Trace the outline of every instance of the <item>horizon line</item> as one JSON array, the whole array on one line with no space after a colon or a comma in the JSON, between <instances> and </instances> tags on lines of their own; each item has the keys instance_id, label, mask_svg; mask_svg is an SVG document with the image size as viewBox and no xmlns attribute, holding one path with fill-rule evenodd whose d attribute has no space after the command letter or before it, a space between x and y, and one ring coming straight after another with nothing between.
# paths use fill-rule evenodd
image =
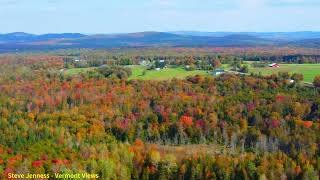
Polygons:
<instances>
[{"instance_id":1,"label":"horizon line","mask_svg":"<svg viewBox=\"0 0 320 180\"><path fill-rule=\"evenodd\" d=\"M21 33L21 34L38 35L58 34L73 34L92 35L110 35L125 34L144 33L148 33L152 32L157 33L305 33L303 32L312 33L320 33L320 30L313 30L293 31L211 31L185 30L179 30L175 31L139 31L125 32L121 32L97 33L91 33L71 32L55 32L39 33L35 33L22 31L8 32L0 32L0 35L16 34Z\"/></svg>"}]
</instances>

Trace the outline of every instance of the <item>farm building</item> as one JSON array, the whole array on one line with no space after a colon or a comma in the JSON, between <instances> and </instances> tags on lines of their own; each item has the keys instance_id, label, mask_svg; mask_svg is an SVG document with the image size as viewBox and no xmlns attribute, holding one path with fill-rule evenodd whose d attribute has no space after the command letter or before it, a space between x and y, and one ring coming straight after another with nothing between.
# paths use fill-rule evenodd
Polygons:
<instances>
[{"instance_id":1,"label":"farm building","mask_svg":"<svg viewBox=\"0 0 320 180\"><path fill-rule=\"evenodd\" d=\"M267 66L275 68L277 67L280 67L279 64L275 63L270 64Z\"/></svg>"},{"instance_id":2,"label":"farm building","mask_svg":"<svg viewBox=\"0 0 320 180\"><path fill-rule=\"evenodd\" d=\"M224 74L226 72L222 69L217 69L213 71L212 70L211 75L216 76L222 74Z\"/></svg>"}]
</instances>

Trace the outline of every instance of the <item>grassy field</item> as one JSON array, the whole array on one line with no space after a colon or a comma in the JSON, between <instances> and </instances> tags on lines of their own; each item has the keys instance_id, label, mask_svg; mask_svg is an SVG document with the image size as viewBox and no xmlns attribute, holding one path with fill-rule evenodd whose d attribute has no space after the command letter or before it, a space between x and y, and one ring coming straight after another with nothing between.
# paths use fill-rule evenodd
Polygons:
<instances>
[{"instance_id":1,"label":"grassy field","mask_svg":"<svg viewBox=\"0 0 320 180\"><path fill-rule=\"evenodd\" d=\"M135 79L144 80L165 80L175 78L184 78L188 76L201 75L208 75L207 71L196 70L194 71L187 71L182 67L173 68L169 68L163 69L159 71L155 70L150 70L146 71L146 67L137 65L135 66L126 66L132 69L132 74L129 78L129 80ZM68 69L64 71L65 74L71 76L86 72L95 69L93 68L71 68L73 69ZM145 74L143 73L145 70Z\"/></svg>"},{"instance_id":2,"label":"grassy field","mask_svg":"<svg viewBox=\"0 0 320 180\"><path fill-rule=\"evenodd\" d=\"M148 80L163 80L175 78L184 78L188 76L201 75L209 75L206 71L199 70L191 71L187 71L182 67L162 69L161 71L151 70L146 71L146 67L137 65L135 66L129 66L132 70L132 75L129 80L133 79ZM304 81L308 82L312 82L315 76L320 74L320 64L280 64L280 68L272 68L268 67L262 68L256 68L250 67L249 70L250 73L257 73L261 72L263 76L264 75L269 75L274 73L283 72L296 73L300 73L304 75ZM71 68L73 69L68 69L63 72L67 75L75 75L89 71L95 68ZM227 65L223 65L222 69L228 69L231 68Z\"/></svg>"},{"instance_id":3,"label":"grassy field","mask_svg":"<svg viewBox=\"0 0 320 180\"><path fill-rule=\"evenodd\" d=\"M316 75L320 75L320 64L280 64L280 67L278 68L272 68L268 67L262 68L251 68L250 67L249 72L257 73L261 72L264 75L268 75L280 72L299 73L304 75L304 81L311 82L312 82L314 78Z\"/></svg>"},{"instance_id":4,"label":"grassy field","mask_svg":"<svg viewBox=\"0 0 320 180\"><path fill-rule=\"evenodd\" d=\"M145 67L141 66L131 66L132 70L132 75L129 79L151 80L163 80L175 78L184 78L188 76L201 75L207 75L209 74L205 71L198 70L192 71L187 71L183 68L182 67L174 68L168 68L160 70L161 71L152 70L145 71L145 70ZM143 74L144 70L145 72L145 75L144 72Z\"/></svg>"}]
</instances>

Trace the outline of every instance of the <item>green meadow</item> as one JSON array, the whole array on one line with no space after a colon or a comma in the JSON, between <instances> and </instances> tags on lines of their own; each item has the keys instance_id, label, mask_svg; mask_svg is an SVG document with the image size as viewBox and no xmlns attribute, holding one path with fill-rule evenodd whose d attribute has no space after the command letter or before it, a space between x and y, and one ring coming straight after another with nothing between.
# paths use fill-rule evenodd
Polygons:
<instances>
[{"instance_id":1,"label":"green meadow","mask_svg":"<svg viewBox=\"0 0 320 180\"><path fill-rule=\"evenodd\" d=\"M175 78L184 78L189 76L202 75L208 75L208 71L200 70L188 71L181 67L172 67L164 69L158 70L160 71L154 70L147 70L145 66L134 65L132 66L126 66L132 69L132 74L129 78L129 80L135 79L142 80L165 80ZM290 74L295 73L299 73L304 75L304 81L308 82L312 82L315 76L320 75L320 64L280 64L280 67L276 68L272 68L268 67L259 68L249 67L249 73L253 73L257 74L260 73L263 75L268 75L275 74L281 72L289 72ZM74 68L65 70L64 73L68 75L76 75L82 73L87 73L85 72L95 69L92 67L90 68ZM225 69L230 69L229 65L223 65L222 68Z\"/></svg>"},{"instance_id":2,"label":"green meadow","mask_svg":"<svg viewBox=\"0 0 320 180\"><path fill-rule=\"evenodd\" d=\"M299 73L304 75L304 81L311 82L312 82L315 76L320 75L320 64L280 64L280 67L276 68L267 67L261 68L250 68L249 71L251 73L260 73L263 75L267 75L274 74L280 72L289 72L290 74L295 73Z\"/></svg>"},{"instance_id":3,"label":"green meadow","mask_svg":"<svg viewBox=\"0 0 320 180\"><path fill-rule=\"evenodd\" d=\"M142 66L131 66L132 70L132 75L129 79L129 80L133 79L146 80L163 80L175 78L184 78L189 76L202 75L208 75L207 71L200 70L188 71L183 68L184 67L170 68L162 69L158 71L156 70L146 70L146 68Z\"/></svg>"},{"instance_id":4,"label":"green meadow","mask_svg":"<svg viewBox=\"0 0 320 180\"><path fill-rule=\"evenodd\" d=\"M186 70L182 67L178 67L174 68L172 67L159 70L160 71L154 70L147 70L146 67L138 65L135 65L131 66L126 66L132 69L132 74L129 78L129 80L137 79L138 80L165 80L175 78L180 78L178 79L184 78L189 76L202 75L208 75L207 71L200 70L188 71ZM78 74L85 73L91 70L92 70L96 69L92 67L90 68L75 68L67 69L63 72L67 75L73 76Z\"/></svg>"}]
</instances>

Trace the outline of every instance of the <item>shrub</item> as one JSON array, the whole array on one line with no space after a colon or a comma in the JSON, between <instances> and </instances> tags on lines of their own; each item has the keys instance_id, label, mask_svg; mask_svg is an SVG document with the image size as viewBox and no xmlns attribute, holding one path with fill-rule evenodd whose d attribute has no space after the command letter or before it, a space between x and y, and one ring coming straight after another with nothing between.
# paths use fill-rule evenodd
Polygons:
<instances>
[{"instance_id":1,"label":"shrub","mask_svg":"<svg viewBox=\"0 0 320 180\"><path fill-rule=\"evenodd\" d=\"M314 86L316 87L320 87L320 75L319 75L315 77L313 83Z\"/></svg>"}]
</instances>

